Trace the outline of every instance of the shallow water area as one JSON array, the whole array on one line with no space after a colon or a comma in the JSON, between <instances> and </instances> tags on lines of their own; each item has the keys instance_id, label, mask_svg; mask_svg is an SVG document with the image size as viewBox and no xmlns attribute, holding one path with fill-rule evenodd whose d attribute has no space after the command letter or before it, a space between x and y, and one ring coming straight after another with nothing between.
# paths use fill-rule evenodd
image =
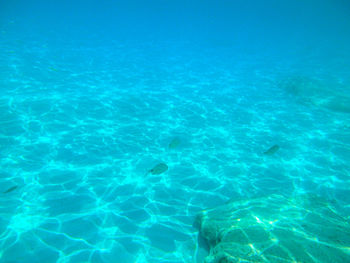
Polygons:
<instances>
[{"instance_id":1,"label":"shallow water area","mask_svg":"<svg viewBox=\"0 0 350 263\"><path fill-rule=\"evenodd\" d=\"M70 263L81 262L105 263L112 262L190 263L214 262L215 246L204 240L208 235L199 235L198 215L229 207L216 220L223 222L232 216L236 222L224 228L234 228L242 237L230 247L236 261L257 262L321 262L322 254L339 263L350 259L348 228L350 192L350 134L348 102L350 80L345 68L350 56L345 47L341 57L324 58L322 49L301 55L300 49L283 49L274 53L268 48L248 45L218 35L200 39L160 37L156 34L132 38L120 29L121 38L99 38L99 31L90 26L91 32L76 36L49 29L30 34L25 30L16 28L19 22L15 20L1 25L0 54L0 226L0 262L48 262Z\"/></svg>"}]
</instances>

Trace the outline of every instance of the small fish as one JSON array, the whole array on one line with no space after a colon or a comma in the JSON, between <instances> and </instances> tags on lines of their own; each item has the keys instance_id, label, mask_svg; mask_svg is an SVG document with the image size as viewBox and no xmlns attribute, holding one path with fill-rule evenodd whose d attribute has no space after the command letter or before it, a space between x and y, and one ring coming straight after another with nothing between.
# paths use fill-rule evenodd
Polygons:
<instances>
[{"instance_id":1,"label":"small fish","mask_svg":"<svg viewBox=\"0 0 350 263\"><path fill-rule=\"evenodd\" d=\"M4 190L3 194L9 193L15 190L16 188L17 190L18 185L15 185L9 188L5 191Z\"/></svg>"},{"instance_id":2,"label":"small fish","mask_svg":"<svg viewBox=\"0 0 350 263\"><path fill-rule=\"evenodd\" d=\"M173 138L171 142L169 143L168 147L171 149L177 148L180 144L181 143L180 139L176 137L177 138Z\"/></svg>"},{"instance_id":3,"label":"small fish","mask_svg":"<svg viewBox=\"0 0 350 263\"><path fill-rule=\"evenodd\" d=\"M51 71L59 71L57 69L53 67L52 67L47 68Z\"/></svg>"},{"instance_id":4,"label":"small fish","mask_svg":"<svg viewBox=\"0 0 350 263\"><path fill-rule=\"evenodd\" d=\"M154 175L158 175L163 173L168 170L168 166L164 163L160 163L156 165L153 168L148 171L148 173L150 173Z\"/></svg>"},{"instance_id":5,"label":"small fish","mask_svg":"<svg viewBox=\"0 0 350 263\"><path fill-rule=\"evenodd\" d=\"M277 144L275 145L274 145L268 149L268 150L263 153L265 155L272 155L277 152L280 148Z\"/></svg>"}]
</instances>

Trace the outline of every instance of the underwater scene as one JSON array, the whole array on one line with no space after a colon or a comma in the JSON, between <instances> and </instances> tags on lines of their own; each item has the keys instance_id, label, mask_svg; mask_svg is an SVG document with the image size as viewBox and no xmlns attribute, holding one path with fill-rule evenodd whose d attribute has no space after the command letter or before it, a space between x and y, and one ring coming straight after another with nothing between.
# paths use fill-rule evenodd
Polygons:
<instances>
[{"instance_id":1,"label":"underwater scene","mask_svg":"<svg viewBox=\"0 0 350 263\"><path fill-rule=\"evenodd\" d=\"M153 0L147 1L69 0L0 0L0 263L249 263L342 263L350 261L350 2L345 0L247 0L189 1Z\"/></svg>"}]
</instances>

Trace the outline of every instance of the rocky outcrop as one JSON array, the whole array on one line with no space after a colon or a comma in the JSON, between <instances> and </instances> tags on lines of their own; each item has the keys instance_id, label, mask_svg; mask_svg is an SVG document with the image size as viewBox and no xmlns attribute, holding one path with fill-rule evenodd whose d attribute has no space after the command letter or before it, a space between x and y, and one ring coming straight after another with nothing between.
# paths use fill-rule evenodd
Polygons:
<instances>
[{"instance_id":1,"label":"rocky outcrop","mask_svg":"<svg viewBox=\"0 0 350 263\"><path fill-rule=\"evenodd\" d=\"M210 246L210 253L205 259L205 263L261 262L278 263L291 262L314 263L329 262L350 262L350 227L345 217L336 212L331 203L315 195L306 194L291 198L275 195L261 198L228 202L227 204L211 209L202 211L197 217L196 222L201 234L208 242Z\"/></svg>"},{"instance_id":2,"label":"rocky outcrop","mask_svg":"<svg viewBox=\"0 0 350 263\"><path fill-rule=\"evenodd\" d=\"M282 80L278 81L277 85L284 90L289 94L293 95L302 104L330 110L336 112L346 113L350 113L350 97L348 94L349 87L345 85L330 81L324 81L319 79L300 76L291 76Z\"/></svg>"}]
</instances>

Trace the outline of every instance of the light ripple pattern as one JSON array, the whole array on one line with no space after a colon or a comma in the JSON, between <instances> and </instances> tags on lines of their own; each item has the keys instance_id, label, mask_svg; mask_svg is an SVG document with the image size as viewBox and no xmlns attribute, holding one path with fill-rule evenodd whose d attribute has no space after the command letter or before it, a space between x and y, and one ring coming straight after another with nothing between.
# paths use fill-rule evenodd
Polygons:
<instances>
[{"instance_id":1,"label":"light ripple pattern","mask_svg":"<svg viewBox=\"0 0 350 263\"><path fill-rule=\"evenodd\" d=\"M310 101L312 90L291 92L290 85L300 85L300 78L284 78L285 74L296 75L284 62L274 63L265 58L259 59L255 56L242 59L236 54L217 55L217 48L206 47L202 50L182 42L147 45L124 45L111 43L96 50L86 46L62 42L58 45L34 43L28 40L11 45L5 41L1 42L1 58L0 135L0 193L0 262L53 262L64 263L87 262L101 263L114 262L160 263L201 262L210 254L202 247L195 223L196 215L204 209L216 207L235 200L247 200L245 210L249 215L250 204L258 200L254 208L269 208L272 198L274 205L273 219L281 231L307 239L316 238L319 232L313 229L313 206L287 215L296 219L284 221L285 211L292 211L299 197L309 193L328 201L340 219L327 220L327 229L338 228L338 220L348 220L350 195L349 174L350 153L349 142L350 136L349 115L344 105L340 111L315 97ZM350 260L348 239L338 238L321 242L337 248L343 245L344 260ZM272 234L267 248L250 246L242 245L248 252L261 254L272 246ZM277 255L276 262L290 262L297 258L287 242L281 247L289 255L287 261L281 261ZM147 172L158 163L165 163L169 169L159 175ZM276 143L280 149L269 156L262 154ZM278 195L283 200L291 198L280 207L281 215L277 212ZM168 147L176 137L176 147ZM265 220L262 226L274 227ZM316 85L313 80L307 79L309 85ZM335 93L331 93L332 100L336 100Z\"/></svg>"}]
</instances>

